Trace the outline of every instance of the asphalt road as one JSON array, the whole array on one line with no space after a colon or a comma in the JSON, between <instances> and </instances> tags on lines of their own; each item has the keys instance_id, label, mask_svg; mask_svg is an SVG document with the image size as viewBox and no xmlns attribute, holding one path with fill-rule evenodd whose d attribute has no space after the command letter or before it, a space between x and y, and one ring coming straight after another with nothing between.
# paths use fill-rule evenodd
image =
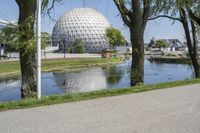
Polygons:
<instances>
[{"instance_id":1,"label":"asphalt road","mask_svg":"<svg viewBox=\"0 0 200 133\"><path fill-rule=\"evenodd\" d=\"M0 112L0 133L200 133L200 84L198 85L193 85L153 91L141 93L110 97L78 102L62 104L57 105L33 108L31 109L15 110Z\"/></svg>"}]
</instances>

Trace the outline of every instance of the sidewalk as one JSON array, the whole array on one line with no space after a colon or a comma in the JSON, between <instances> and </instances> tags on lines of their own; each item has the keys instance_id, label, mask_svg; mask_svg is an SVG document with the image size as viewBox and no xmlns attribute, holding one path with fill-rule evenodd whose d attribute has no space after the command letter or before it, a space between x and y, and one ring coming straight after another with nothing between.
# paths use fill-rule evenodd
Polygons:
<instances>
[{"instance_id":1,"label":"sidewalk","mask_svg":"<svg viewBox=\"0 0 200 133\"><path fill-rule=\"evenodd\" d=\"M146 92L112 97L102 98L91 100L70 103L48 106L32 108L31 109L15 110L0 112L0 132L3 133L200 133L200 84L192 85L167 89Z\"/></svg>"},{"instance_id":2,"label":"sidewalk","mask_svg":"<svg viewBox=\"0 0 200 133\"><path fill-rule=\"evenodd\" d=\"M87 53L81 54L71 54L57 53L48 53L44 54L44 52L41 57L43 59L57 59L72 58L101 58L101 54L91 54ZM9 58L11 59L0 60L0 62L16 61L19 61L19 58Z\"/></svg>"}]
</instances>

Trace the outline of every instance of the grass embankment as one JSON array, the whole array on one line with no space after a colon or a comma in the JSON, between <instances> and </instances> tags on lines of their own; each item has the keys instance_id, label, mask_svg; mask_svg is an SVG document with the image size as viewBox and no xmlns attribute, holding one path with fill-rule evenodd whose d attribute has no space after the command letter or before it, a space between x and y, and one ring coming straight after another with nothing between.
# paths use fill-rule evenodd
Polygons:
<instances>
[{"instance_id":1,"label":"grass embankment","mask_svg":"<svg viewBox=\"0 0 200 133\"><path fill-rule=\"evenodd\" d=\"M50 96L43 96L41 100L31 99L22 100L9 102L1 103L0 104L0 111L2 111L14 109L21 109L35 107L40 106L51 105L55 104L73 102L83 100L93 99L102 97L115 96L120 95L137 93L141 92L167 88L181 86L187 85L200 83L200 79L192 79L194 80L189 80L174 82L167 83L163 83L151 85L136 86L131 88L117 89L109 89L105 90L88 92L84 93L76 93L60 95Z\"/></svg>"},{"instance_id":2,"label":"grass embankment","mask_svg":"<svg viewBox=\"0 0 200 133\"><path fill-rule=\"evenodd\" d=\"M88 67L95 66L100 66L107 65L115 63L119 63L120 61L120 59L118 58L102 59L104 58L85 58L83 59L54 59L42 60L42 71L63 71L76 68ZM15 75L19 75L20 73L20 66L19 61L9 61L7 62L0 62L0 77L6 77Z\"/></svg>"},{"instance_id":3,"label":"grass embankment","mask_svg":"<svg viewBox=\"0 0 200 133\"><path fill-rule=\"evenodd\" d=\"M180 57L166 56L154 56L156 57L152 57L148 58L149 60L163 63L175 63L178 64L176 63L181 64L191 64L191 62L190 58Z\"/></svg>"}]
</instances>

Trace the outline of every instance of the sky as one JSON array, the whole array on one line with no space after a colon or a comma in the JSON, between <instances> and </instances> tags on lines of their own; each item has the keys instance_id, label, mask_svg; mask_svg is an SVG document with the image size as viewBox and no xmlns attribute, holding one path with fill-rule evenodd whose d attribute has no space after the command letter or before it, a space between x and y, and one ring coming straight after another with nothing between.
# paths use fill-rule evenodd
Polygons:
<instances>
[{"instance_id":1,"label":"sky","mask_svg":"<svg viewBox=\"0 0 200 133\"><path fill-rule=\"evenodd\" d=\"M52 17L56 20L68 11L74 8L83 7L87 7L95 9L101 13L106 17L113 27L114 27L120 30L128 41L130 42L130 37L129 30L124 24L122 20L118 10L113 2L113 0L85 0L85 2L83 5L83 0L64 0L60 3L55 5L55 8L51 11ZM172 21L163 18L161 19L156 20L152 21L149 21L146 28L144 36L145 43L148 43L153 36L157 39L176 39L176 38L182 41L184 41L185 40L184 33L182 26L179 22L175 22L172 26ZM15 1L16 0L1 0L0 9L0 19L6 19L12 21L17 21L18 19L19 12L18 7ZM46 15L42 15L42 31L52 33L53 27L55 23Z\"/></svg>"}]
</instances>

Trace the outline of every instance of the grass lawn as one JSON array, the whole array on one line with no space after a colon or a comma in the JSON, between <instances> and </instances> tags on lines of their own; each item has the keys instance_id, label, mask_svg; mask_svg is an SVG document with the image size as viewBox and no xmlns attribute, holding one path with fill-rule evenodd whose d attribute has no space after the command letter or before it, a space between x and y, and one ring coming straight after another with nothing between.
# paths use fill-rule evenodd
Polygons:
<instances>
[{"instance_id":1,"label":"grass lawn","mask_svg":"<svg viewBox=\"0 0 200 133\"><path fill-rule=\"evenodd\" d=\"M83 100L93 99L102 97L115 96L120 95L137 93L141 92L154 90L159 89L163 89L172 87L188 85L192 84L196 84L200 83L200 79L192 79L194 80L176 81L178 82L163 83L151 85L146 85L136 86L131 88L115 89L111 89L96 91L89 92L83 93L75 93L59 95L49 96L43 96L41 100L33 99L27 99L23 100L0 103L0 111L2 111L14 109L21 109L35 107L40 106L51 105L55 104L73 102Z\"/></svg>"},{"instance_id":2,"label":"grass lawn","mask_svg":"<svg viewBox=\"0 0 200 133\"><path fill-rule=\"evenodd\" d=\"M0 62L0 75L16 73L18 72L18 74L20 70L20 66L18 61L13 61L11 62Z\"/></svg>"},{"instance_id":3,"label":"grass lawn","mask_svg":"<svg viewBox=\"0 0 200 133\"><path fill-rule=\"evenodd\" d=\"M88 58L86 59L59 59L47 60L43 60L42 62L42 66L43 64L42 69L44 71L63 71L68 69L79 68L86 67L97 66L110 65L108 64L118 63L122 61L118 58L112 58L108 59L100 58Z\"/></svg>"},{"instance_id":4,"label":"grass lawn","mask_svg":"<svg viewBox=\"0 0 200 133\"><path fill-rule=\"evenodd\" d=\"M118 58L102 59L104 58L85 58L83 59L54 59L42 60L42 71L64 71L69 69L78 68L93 66L98 66L107 65L111 63L118 63L122 61ZM8 62L0 62L0 77L4 77L10 75L19 75L20 71L20 68L19 61L10 61Z\"/></svg>"}]
</instances>

